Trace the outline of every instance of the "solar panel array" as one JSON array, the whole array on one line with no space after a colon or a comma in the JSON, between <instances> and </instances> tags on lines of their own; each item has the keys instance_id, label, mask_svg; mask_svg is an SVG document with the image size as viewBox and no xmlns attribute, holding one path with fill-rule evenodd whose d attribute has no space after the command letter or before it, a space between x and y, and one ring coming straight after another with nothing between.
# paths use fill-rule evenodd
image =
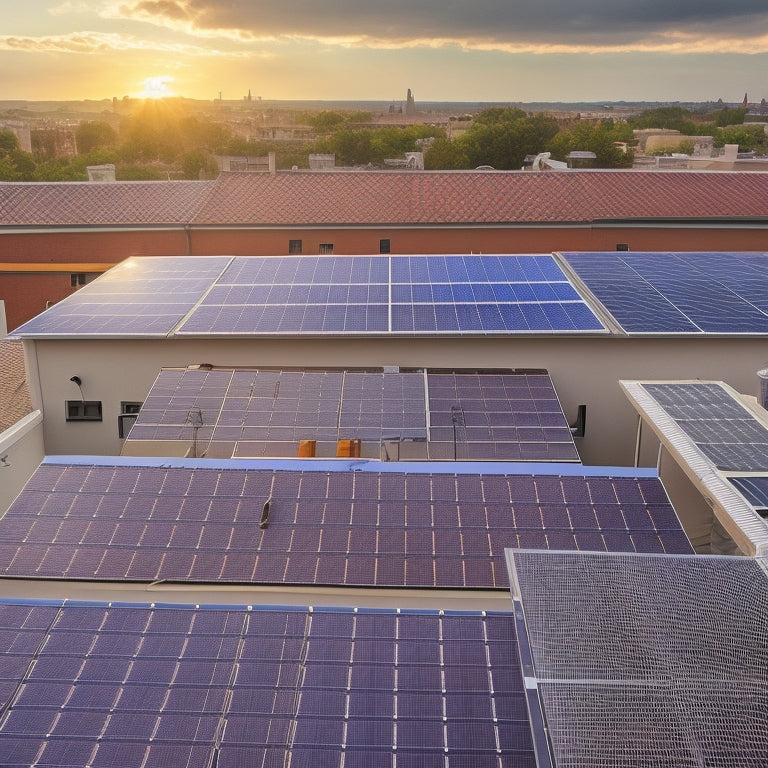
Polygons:
<instances>
[{"instance_id":1,"label":"solar panel array","mask_svg":"<svg viewBox=\"0 0 768 768\"><path fill-rule=\"evenodd\" d=\"M715 382L694 383L642 384L643 388L651 395L709 460L719 469L726 471L768 471L768 428L763 424L722 386Z\"/></svg>"},{"instance_id":2,"label":"solar panel array","mask_svg":"<svg viewBox=\"0 0 768 768\"><path fill-rule=\"evenodd\" d=\"M166 336L203 296L211 284L230 261L230 257L187 258L181 257L143 257L128 259L66 299L58 303L20 327L17 331L20 335L41 336L78 335L115 336L136 335L158 337Z\"/></svg>"},{"instance_id":3,"label":"solar panel array","mask_svg":"<svg viewBox=\"0 0 768 768\"><path fill-rule=\"evenodd\" d=\"M546 721L551 753L536 747L540 765L554 764L557 768L634 768L639 765L696 767L704 765L750 768L764 767L768 748L768 599L767 563L744 557L618 555L522 551L508 554L515 594L519 647L529 690L536 690ZM544 743L544 731L533 734L537 745Z\"/></svg>"},{"instance_id":4,"label":"solar panel array","mask_svg":"<svg viewBox=\"0 0 768 768\"><path fill-rule=\"evenodd\" d=\"M165 335L200 336L301 335L478 334L604 332L603 326L550 255L457 255L401 256L367 256L197 257L129 260L115 270L16 330L19 335L112 335L145 336Z\"/></svg>"},{"instance_id":5,"label":"solar panel array","mask_svg":"<svg viewBox=\"0 0 768 768\"><path fill-rule=\"evenodd\" d=\"M0 602L0 679L10 693L0 720L0 751L5 768L35 765L122 768L273 766L322 766L330 768L412 766L534 767L521 673L516 658L514 627L510 614L287 609L204 606L200 607L70 603L44 607Z\"/></svg>"},{"instance_id":6,"label":"solar panel array","mask_svg":"<svg viewBox=\"0 0 768 768\"><path fill-rule=\"evenodd\" d=\"M480 459L576 461L579 457L572 435L550 377L543 373L514 374L429 373L427 377L429 404L429 457L435 459L454 458L453 441L456 437L455 456L460 459Z\"/></svg>"},{"instance_id":7,"label":"solar panel array","mask_svg":"<svg viewBox=\"0 0 768 768\"><path fill-rule=\"evenodd\" d=\"M768 293L765 288L768 277L768 254L723 252L695 253L645 253L608 252L604 253L563 253L565 260L587 287L608 310L627 333L652 334L704 333L721 334L764 334L768 332Z\"/></svg>"},{"instance_id":8,"label":"solar panel array","mask_svg":"<svg viewBox=\"0 0 768 768\"><path fill-rule=\"evenodd\" d=\"M372 445L372 450L378 458L382 442L422 441L421 459L482 459L578 461L578 451L549 376L544 373L491 373L375 372L327 370L177 370L162 370L147 397L127 440L171 440L197 444L197 455L251 457L296 455L301 439L329 443L332 456L339 439L359 439Z\"/></svg>"},{"instance_id":9,"label":"solar panel array","mask_svg":"<svg viewBox=\"0 0 768 768\"><path fill-rule=\"evenodd\" d=\"M753 475L751 476L736 476L727 478L730 482L749 502L753 506L761 510L765 513L768 509L768 476L764 475Z\"/></svg>"},{"instance_id":10,"label":"solar panel array","mask_svg":"<svg viewBox=\"0 0 768 768\"><path fill-rule=\"evenodd\" d=\"M166 467L65 465L43 464L0 522L0 575L30 578L288 584L507 589L504 547L653 552L692 552L691 547L657 478L379 472L375 471L296 471ZM270 499L269 528L259 528L263 506Z\"/></svg>"}]
</instances>

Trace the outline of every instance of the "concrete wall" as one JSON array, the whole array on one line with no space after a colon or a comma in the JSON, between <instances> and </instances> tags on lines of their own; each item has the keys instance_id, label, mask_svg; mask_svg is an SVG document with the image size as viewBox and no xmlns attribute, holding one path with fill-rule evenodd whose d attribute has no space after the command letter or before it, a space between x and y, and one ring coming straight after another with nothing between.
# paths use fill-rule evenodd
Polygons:
<instances>
[{"instance_id":1,"label":"concrete wall","mask_svg":"<svg viewBox=\"0 0 768 768\"><path fill-rule=\"evenodd\" d=\"M44 458L42 413L37 410L0 434L0 517L5 512Z\"/></svg>"},{"instance_id":2,"label":"concrete wall","mask_svg":"<svg viewBox=\"0 0 768 768\"><path fill-rule=\"evenodd\" d=\"M31 380L37 367L42 385L39 399L45 415L45 449L48 454L120 454L121 446L117 424L121 401L143 401L161 368L206 363L222 366L247 366L352 367L359 366L548 368L569 422L575 421L578 404L588 405L586 437L576 441L584 463L595 465L633 465L634 459L637 415L619 388L618 379L657 379L698 378L723 380L744 394L756 395L760 389L756 373L768 358L768 345L764 338L703 338L543 337L535 338L272 339L218 340L41 340L25 343ZM65 401L81 398L78 388L69 380L75 374L82 379L83 398L103 402L103 422L65 422Z\"/></svg>"}]
</instances>

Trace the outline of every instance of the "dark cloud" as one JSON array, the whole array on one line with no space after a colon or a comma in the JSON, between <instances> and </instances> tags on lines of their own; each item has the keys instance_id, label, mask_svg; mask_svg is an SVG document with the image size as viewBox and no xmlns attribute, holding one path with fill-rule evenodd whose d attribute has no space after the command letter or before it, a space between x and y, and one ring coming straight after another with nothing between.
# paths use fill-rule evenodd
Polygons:
<instances>
[{"instance_id":1,"label":"dark cloud","mask_svg":"<svg viewBox=\"0 0 768 768\"><path fill-rule=\"evenodd\" d=\"M667 31L707 30L710 35L720 25L732 35L754 36L758 29L765 29L768 12L765 0L733 0L729 3L710 0L652 0L645 2L622 0L423 0L324 0L283 0L279 2L244 0L147 0L124 4L136 15L174 22L186 21L201 31L223 29L239 30L256 35L298 35L314 37L360 37L397 42L421 38L469 40L511 44L592 44L615 45L654 37Z\"/></svg>"}]
</instances>

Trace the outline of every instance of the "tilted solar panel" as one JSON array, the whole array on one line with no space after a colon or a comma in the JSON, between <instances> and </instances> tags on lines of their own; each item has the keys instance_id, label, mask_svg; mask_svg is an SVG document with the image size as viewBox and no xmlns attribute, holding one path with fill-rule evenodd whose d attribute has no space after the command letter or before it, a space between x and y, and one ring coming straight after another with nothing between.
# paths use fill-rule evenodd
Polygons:
<instances>
[{"instance_id":1,"label":"tilted solar panel","mask_svg":"<svg viewBox=\"0 0 768 768\"><path fill-rule=\"evenodd\" d=\"M309 759L325 766L415 764L499 765L534 766L534 761L511 613L450 613L383 610L254 608L211 606L88 605L70 602L41 609L0 602L0 633L15 628L19 612L35 616L42 636L35 647L11 659L7 676L18 681L0 726L0 745L4 765L119 765L128 768L167 765L302 765ZM38 649L59 647L57 664L47 664ZM128 646L154 648L146 654L126 655ZM174 656L163 650L165 642L180 641Z\"/></svg>"},{"instance_id":2,"label":"tilted solar panel","mask_svg":"<svg viewBox=\"0 0 768 768\"><path fill-rule=\"evenodd\" d=\"M768 254L727 252L709 253L607 253L564 253L563 258L588 288L608 310L628 334L671 333L753 334L768 332L768 298L764 287L768 273Z\"/></svg>"},{"instance_id":3,"label":"tilted solar panel","mask_svg":"<svg viewBox=\"0 0 768 768\"><path fill-rule=\"evenodd\" d=\"M702 382L682 383L663 384L646 383L641 385L661 406L691 440L718 469L729 471L757 471L768 470L768 428L717 382Z\"/></svg>"},{"instance_id":4,"label":"tilted solar panel","mask_svg":"<svg viewBox=\"0 0 768 768\"><path fill-rule=\"evenodd\" d=\"M42 466L0 522L0 574L33 578L106 579L381 586L507 588L503 556L504 547L527 547L684 553L692 550L657 477L546 476L358 471L300 471L76 465ZM265 500L272 504L268 529L259 525Z\"/></svg>"},{"instance_id":5,"label":"tilted solar panel","mask_svg":"<svg viewBox=\"0 0 768 768\"><path fill-rule=\"evenodd\" d=\"M322 370L179 370L167 369L160 372L128 436L129 445L136 440L171 440L188 442L199 456L296 456L302 439L320 442L319 455L334 455L339 439L359 439L368 444L364 455L399 459L399 444L390 451L389 443L420 441L419 450L412 445L407 448L409 458L550 461L579 461L573 437L550 379L546 373L502 372L497 373L393 372Z\"/></svg>"}]
</instances>

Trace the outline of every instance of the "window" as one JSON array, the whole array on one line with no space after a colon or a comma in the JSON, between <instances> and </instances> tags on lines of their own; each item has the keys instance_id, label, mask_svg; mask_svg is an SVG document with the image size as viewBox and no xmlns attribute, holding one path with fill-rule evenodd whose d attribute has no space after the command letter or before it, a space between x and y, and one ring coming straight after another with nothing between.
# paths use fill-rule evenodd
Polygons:
<instances>
[{"instance_id":1,"label":"window","mask_svg":"<svg viewBox=\"0 0 768 768\"><path fill-rule=\"evenodd\" d=\"M289 242L288 254L302 254L302 239L290 239Z\"/></svg>"},{"instance_id":2,"label":"window","mask_svg":"<svg viewBox=\"0 0 768 768\"><path fill-rule=\"evenodd\" d=\"M66 421L102 421L102 405L101 401L93 401L75 400L73 401L66 401Z\"/></svg>"},{"instance_id":3,"label":"window","mask_svg":"<svg viewBox=\"0 0 768 768\"><path fill-rule=\"evenodd\" d=\"M616 251L624 251L626 252L630 250L629 245L625 243L620 243L616 245Z\"/></svg>"},{"instance_id":4,"label":"window","mask_svg":"<svg viewBox=\"0 0 768 768\"><path fill-rule=\"evenodd\" d=\"M319 254L324 255L329 255L333 254L334 248L333 243L321 243L319 246Z\"/></svg>"},{"instance_id":5,"label":"window","mask_svg":"<svg viewBox=\"0 0 768 768\"><path fill-rule=\"evenodd\" d=\"M381 254L387 254L391 253L391 246L390 239L380 239L379 252Z\"/></svg>"},{"instance_id":6,"label":"window","mask_svg":"<svg viewBox=\"0 0 768 768\"><path fill-rule=\"evenodd\" d=\"M126 438L138 415L143 403L139 402L124 402L121 402L121 411L118 417L118 428L119 438L124 439Z\"/></svg>"},{"instance_id":7,"label":"window","mask_svg":"<svg viewBox=\"0 0 768 768\"><path fill-rule=\"evenodd\" d=\"M100 275L97 273L70 273L70 283L72 288L78 288L91 282Z\"/></svg>"}]
</instances>

